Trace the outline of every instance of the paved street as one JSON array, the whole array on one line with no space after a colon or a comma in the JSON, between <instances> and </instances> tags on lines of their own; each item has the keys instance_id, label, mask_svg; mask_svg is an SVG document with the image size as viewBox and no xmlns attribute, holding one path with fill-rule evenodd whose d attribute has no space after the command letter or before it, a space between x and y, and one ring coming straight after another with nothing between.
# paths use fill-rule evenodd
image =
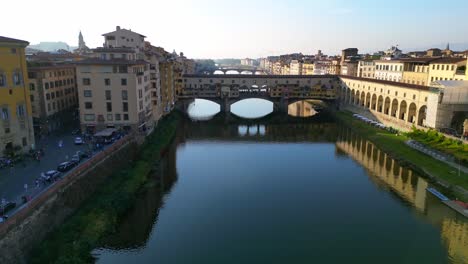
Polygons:
<instances>
[{"instance_id":1,"label":"paved street","mask_svg":"<svg viewBox=\"0 0 468 264\"><path fill-rule=\"evenodd\" d=\"M35 179L39 177L41 173L52 169L56 170L58 164L66 160L67 154L69 159L79 150L85 150L89 147L85 145L78 146L73 144L75 136L71 135L71 132L65 132L63 136L55 135L51 135L41 140L37 139L36 143L37 149L42 148L44 149L45 155L40 162L31 159L27 159L24 161L17 164L12 168L6 168L0 169L0 198L17 201L24 193L24 185L28 183L28 189L35 188ZM63 148L58 146L60 140L63 140Z\"/></svg>"}]
</instances>

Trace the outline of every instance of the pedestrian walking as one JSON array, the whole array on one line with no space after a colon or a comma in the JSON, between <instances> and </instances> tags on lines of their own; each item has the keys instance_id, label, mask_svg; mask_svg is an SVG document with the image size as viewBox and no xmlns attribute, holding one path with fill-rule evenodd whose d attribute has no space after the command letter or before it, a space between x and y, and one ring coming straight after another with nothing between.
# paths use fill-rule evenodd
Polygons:
<instances>
[{"instance_id":1,"label":"pedestrian walking","mask_svg":"<svg viewBox=\"0 0 468 264\"><path fill-rule=\"evenodd\" d=\"M36 179L35 182L36 189L40 188L39 187L39 179Z\"/></svg>"}]
</instances>

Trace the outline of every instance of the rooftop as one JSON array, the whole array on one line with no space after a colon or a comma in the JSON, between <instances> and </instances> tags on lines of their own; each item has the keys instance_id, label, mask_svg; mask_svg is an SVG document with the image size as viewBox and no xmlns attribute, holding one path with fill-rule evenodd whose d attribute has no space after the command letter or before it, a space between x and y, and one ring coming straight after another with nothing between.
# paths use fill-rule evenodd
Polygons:
<instances>
[{"instance_id":1,"label":"rooftop","mask_svg":"<svg viewBox=\"0 0 468 264\"><path fill-rule=\"evenodd\" d=\"M343 78L352 79L354 80L367 81L367 82L383 84L387 85L403 87L412 89L421 90L429 90L429 87L427 86L418 85L414 84L403 83L391 81L381 80L365 78L360 77L356 77L350 76L341 75L338 77Z\"/></svg>"},{"instance_id":2,"label":"rooftop","mask_svg":"<svg viewBox=\"0 0 468 264\"><path fill-rule=\"evenodd\" d=\"M90 58L92 59L87 59L79 61L76 62L77 65L138 65L147 64L149 63L143 60L135 60L137 61L132 60L118 59L105 60L97 58Z\"/></svg>"},{"instance_id":3,"label":"rooftop","mask_svg":"<svg viewBox=\"0 0 468 264\"><path fill-rule=\"evenodd\" d=\"M29 67L28 65L28 71L39 71L43 70L58 69L74 68L76 66L73 64L58 64L54 65L41 66L37 66Z\"/></svg>"},{"instance_id":4,"label":"rooftop","mask_svg":"<svg viewBox=\"0 0 468 264\"><path fill-rule=\"evenodd\" d=\"M101 36L106 36L113 35L117 32L120 31L124 31L139 35L141 37L145 38L147 37L143 35L123 28L118 27L117 26L116 31L114 31L107 33L106 33Z\"/></svg>"},{"instance_id":5,"label":"rooftop","mask_svg":"<svg viewBox=\"0 0 468 264\"><path fill-rule=\"evenodd\" d=\"M5 43L20 44L29 45L29 42L22 40L0 36L0 43Z\"/></svg>"},{"instance_id":6,"label":"rooftop","mask_svg":"<svg viewBox=\"0 0 468 264\"><path fill-rule=\"evenodd\" d=\"M440 58L438 59L433 61L432 63L438 64L445 63L456 63L468 60L465 58Z\"/></svg>"},{"instance_id":7,"label":"rooftop","mask_svg":"<svg viewBox=\"0 0 468 264\"><path fill-rule=\"evenodd\" d=\"M128 48L120 47L112 48L101 47L93 49L94 52L108 52L113 53L111 52L122 53L135 53L135 50L132 48Z\"/></svg>"}]
</instances>

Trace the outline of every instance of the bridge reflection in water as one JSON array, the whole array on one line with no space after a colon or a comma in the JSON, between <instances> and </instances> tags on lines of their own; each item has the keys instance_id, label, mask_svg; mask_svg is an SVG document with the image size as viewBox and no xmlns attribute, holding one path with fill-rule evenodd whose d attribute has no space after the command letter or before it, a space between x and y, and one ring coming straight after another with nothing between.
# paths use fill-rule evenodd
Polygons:
<instances>
[{"instance_id":1,"label":"bridge reflection in water","mask_svg":"<svg viewBox=\"0 0 468 264\"><path fill-rule=\"evenodd\" d=\"M369 179L379 186L384 187L389 189L410 205L414 207L422 214L426 216L428 220L436 226L441 229L441 233L442 239L447 248L449 256L454 263L468 263L468 222L457 213L441 203L434 197L425 190L430 185L427 181L409 169L401 166L387 154L376 147L373 143L354 133L348 128L341 127L336 143L336 148L345 153L365 168L368 172Z\"/></svg>"},{"instance_id":2,"label":"bridge reflection in water","mask_svg":"<svg viewBox=\"0 0 468 264\"><path fill-rule=\"evenodd\" d=\"M369 179L379 187L389 190L395 198L414 208L415 216L429 222L441 230L441 239L453 263L468 263L468 223L456 213L441 203L434 197L426 192L426 187L431 186L428 182L409 169L401 166L393 159L370 142L347 128L335 123L319 122L305 123L277 124L265 122L224 124L214 120L205 122L194 122L186 121L181 125L176 141L166 155L164 164L159 167L155 177L157 184L147 187L138 199L133 209L127 214L117 232L109 238L104 248L96 253L101 253L107 250L137 249L147 247L150 235L158 235L158 219L159 211L164 205L164 197L169 194L177 179L177 148L186 142L211 141L296 142L308 142L312 143L325 142L335 142L336 154L345 157L350 157L366 169Z\"/></svg>"}]
</instances>

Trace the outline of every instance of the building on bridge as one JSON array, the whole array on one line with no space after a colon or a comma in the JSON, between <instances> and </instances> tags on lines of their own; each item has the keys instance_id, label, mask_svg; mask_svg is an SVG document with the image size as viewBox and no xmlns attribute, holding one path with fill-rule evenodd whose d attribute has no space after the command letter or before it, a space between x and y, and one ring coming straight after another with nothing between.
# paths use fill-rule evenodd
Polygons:
<instances>
[{"instance_id":1,"label":"building on bridge","mask_svg":"<svg viewBox=\"0 0 468 264\"><path fill-rule=\"evenodd\" d=\"M289 75L184 75L182 81L182 90L178 92L177 97L179 101L190 101L197 98L209 100L217 103L221 105L221 111L229 112L231 104L244 99L257 98L268 100L273 102L276 109L281 111L286 112L289 104L298 101L309 99L330 100L334 100L337 82L336 76L329 76L325 75L317 76Z\"/></svg>"}]
</instances>

